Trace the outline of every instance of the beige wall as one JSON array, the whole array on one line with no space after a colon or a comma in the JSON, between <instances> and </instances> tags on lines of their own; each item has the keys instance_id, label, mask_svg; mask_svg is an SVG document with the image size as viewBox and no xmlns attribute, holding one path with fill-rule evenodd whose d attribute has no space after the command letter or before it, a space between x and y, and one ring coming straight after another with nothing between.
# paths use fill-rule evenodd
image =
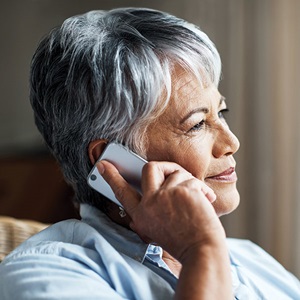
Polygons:
<instances>
[{"instance_id":1,"label":"beige wall","mask_svg":"<svg viewBox=\"0 0 300 300\"><path fill-rule=\"evenodd\" d=\"M34 0L12 0L2 5L0 12L0 31L2 39L0 50L0 88L1 92L0 105L0 154L34 150L41 147L42 143L34 126L28 99L27 82L30 59L36 45L41 36L54 26L60 24L66 17L92 9L103 9L120 6L145 6L165 10L187 19L201 26L215 42L223 59L223 78L220 88L227 99L231 111L228 122L241 140L241 149L237 155L239 178L239 187L242 201L239 209L233 214L222 219L230 236L249 238L264 247L290 270L300 276L300 223L299 219L300 209L300 161L298 153L300 148L299 112L300 78L298 70L300 66L299 52L300 48L299 34L300 30L300 0L217 0L129 1L122 0L118 1Z\"/></svg>"}]
</instances>

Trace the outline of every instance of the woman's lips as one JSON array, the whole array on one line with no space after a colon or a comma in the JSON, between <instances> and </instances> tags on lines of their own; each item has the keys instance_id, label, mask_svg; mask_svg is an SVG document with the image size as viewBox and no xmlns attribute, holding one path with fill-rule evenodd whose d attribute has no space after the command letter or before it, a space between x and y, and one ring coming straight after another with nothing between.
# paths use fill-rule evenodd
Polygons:
<instances>
[{"instance_id":1,"label":"woman's lips","mask_svg":"<svg viewBox=\"0 0 300 300\"><path fill-rule=\"evenodd\" d=\"M227 182L236 182L237 180L237 175L234 167L231 167L229 168L223 172L219 174L212 176L206 178L206 180L211 180Z\"/></svg>"}]
</instances>

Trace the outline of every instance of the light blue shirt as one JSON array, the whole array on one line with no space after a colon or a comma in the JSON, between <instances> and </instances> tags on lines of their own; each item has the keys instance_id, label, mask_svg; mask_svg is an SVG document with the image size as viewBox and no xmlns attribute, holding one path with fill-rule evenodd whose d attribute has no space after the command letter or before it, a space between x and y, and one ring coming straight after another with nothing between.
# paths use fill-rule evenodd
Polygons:
<instances>
[{"instance_id":1,"label":"light blue shirt","mask_svg":"<svg viewBox=\"0 0 300 300\"><path fill-rule=\"evenodd\" d=\"M162 259L162 251L160 247L146 244L133 232L114 223L102 213L89 205L81 205L81 211L82 221L74 220L68 220L53 225L28 240L9 255L0 265L0 300L27 299L73 299L87 300L98 299L143 299L147 300L156 299L173 299L177 280ZM289 273L277 262L259 247L248 241L228 239L228 245L230 253L234 295L236 299L300 299L300 287L299 280Z\"/></svg>"}]
</instances>

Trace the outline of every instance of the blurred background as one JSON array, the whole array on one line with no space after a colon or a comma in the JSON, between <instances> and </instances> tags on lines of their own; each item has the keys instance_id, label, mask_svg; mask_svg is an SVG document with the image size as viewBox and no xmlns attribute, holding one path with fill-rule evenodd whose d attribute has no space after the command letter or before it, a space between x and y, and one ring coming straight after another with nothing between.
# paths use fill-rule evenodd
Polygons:
<instances>
[{"instance_id":1,"label":"blurred background","mask_svg":"<svg viewBox=\"0 0 300 300\"><path fill-rule=\"evenodd\" d=\"M80 1L74 0L10 0L1 4L0 17L0 32L2 37L0 52L0 214L51 223L66 218L77 216L71 204L72 192L64 182L57 165L44 147L42 140L35 127L28 98L28 76L30 60L40 38L52 28L62 23L65 18L94 9L107 9L123 6L141 6L163 10L183 18L200 26L216 44L223 62L223 78L220 85L221 93L226 97L230 110L228 121L232 129L240 139L241 147L236 157L238 164L237 170L239 177L238 185L241 196L241 205L232 215L221 217L228 236L249 239L263 247L289 270L300 277L300 162L299 154L300 142L300 128L299 123L300 101L300 0L153 0L149 1L117 0Z\"/></svg>"}]
</instances>

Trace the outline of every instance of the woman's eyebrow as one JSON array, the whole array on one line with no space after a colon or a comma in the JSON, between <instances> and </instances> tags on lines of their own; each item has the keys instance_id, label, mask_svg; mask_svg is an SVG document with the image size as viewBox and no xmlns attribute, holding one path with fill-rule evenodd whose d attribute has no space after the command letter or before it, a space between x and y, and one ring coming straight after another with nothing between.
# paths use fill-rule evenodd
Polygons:
<instances>
[{"instance_id":1,"label":"woman's eyebrow","mask_svg":"<svg viewBox=\"0 0 300 300\"><path fill-rule=\"evenodd\" d=\"M189 112L181 119L180 124L182 124L194 114L197 113L202 113L207 114L209 111L209 109L205 107L199 107L194 109ZM223 101L224 103L226 99L223 95L222 97L221 95L219 103L219 108L223 103Z\"/></svg>"},{"instance_id":2,"label":"woman's eyebrow","mask_svg":"<svg viewBox=\"0 0 300 300\"><path fill-rule=\"evenodd\" d=\"M194 109L189 112L181 119L180 124L182 124L194 114L197 113L202 113L207 114L209 111L209 109L205 107L199 107Z\"/></svg>"}]
</instances>

